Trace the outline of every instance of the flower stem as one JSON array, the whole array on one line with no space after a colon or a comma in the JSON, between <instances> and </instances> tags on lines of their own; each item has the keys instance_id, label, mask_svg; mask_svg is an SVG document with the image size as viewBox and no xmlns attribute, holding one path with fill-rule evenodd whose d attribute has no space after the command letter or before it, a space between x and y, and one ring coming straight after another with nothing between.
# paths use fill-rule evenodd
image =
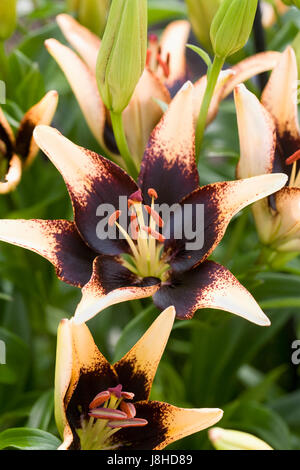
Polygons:
<instances>
[{"instance_id":1,"label":"flower stem","mask_svg":"<svg viewBox=\"0 0 300 470\"><path fill-rule=\"evenodd\" d=\"M6 84L7 80L8 70L7 58L5 50L4 41L0 41L0 79L4 81Z\"/></svg>"},{"instance_id":2,"label":"flower stem","mask_svg":"<svg viewBox=\"0 0 300 470\"><path fill-rule=\"evenodd\" d=\"M206 125L207 117L210 105L217 82L220 73L224 64L225 59L217 56L215 56L211 69L208 71L206 91L205 92L200 112L197 123L196 134L196 157L197 161L198 161L201 148L202 144Z\"/></svg>"},{"instance_id":3,"label":"flower stem","mask_svg":"<svg viewBox=\"0 0 300 470\"><path fill-rule=\"evenodd\" d=\"M138 171L135 163L129 150L125 134L122 117L122 113L115 113L111 111L111 117L112 125L116 142L120 153L123 158L126 165L128 171L133 178L137 180Z\"/></svg>"}]
</instances>

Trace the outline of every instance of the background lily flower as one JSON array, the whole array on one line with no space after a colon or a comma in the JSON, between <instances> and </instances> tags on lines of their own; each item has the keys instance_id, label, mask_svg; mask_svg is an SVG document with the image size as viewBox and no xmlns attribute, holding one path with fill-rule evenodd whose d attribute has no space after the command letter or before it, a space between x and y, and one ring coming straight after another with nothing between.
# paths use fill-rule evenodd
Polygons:
<instances>
[{"instance_id":1,"label":"background lily flower","mask_svg":"<svg viewBox=\"0 0 300 470\"><path fill-rule=\"evenodd\" d=\"M273 450L268 444L255 436L251 434L234 430L218 428L217 427L209 430L209 437L216 450Z\"/></svg>"},{"instance_id":2,"label":"background lily flower","mask_svg":"<svg viewBox=\"0 0 300 470\"><path fill-rule=\"evenodd\" d=\"M183 19L169 24L162 34L160 41L155 35L150 35L146 69L140 79L130 102L123 114L124 127L130 151L139 166L151 132L162 116L163 112L156 100L169 104L171 99L188 77L188 73L185 52L191 25ZM101 43L100 38L81 25L69 15L63 14L57 16L57 21L61 30L68 41L78 54L54 39L48 39L45 43L48 50L63 71L72 89L90 129L102 148L116 161L122 165L113 137L109 115L100 97L95 76L97 58ZM260 73L274 68L280 57L280 53L269 51L252 57L243 61L221 75L210 110L208 117L208 124L216 116L220 102L231 93L236 85ZM196 122L199 114L207 82L205 75L195 83L194 114Z\"/></svg>"},{"instance_id":3,"label":"background lily flower","mask_svg":"<svg viewBox=\"0 0 300 470\"><path fill-rule=\"evenodd\" d=\"M262 14L262 18L263 26L266 28L270 27L276 23L277 21L276 10L279 15L283 15L284 14L288 11L289 7L286 5L280 0L275 0L272 2L267 1L263 1L261 2Z\"/></svg>"},{"instance_id":4,"label":"background lily flower","mask_svg":"<svg viewBox=\"0 0 300 470\"><path fill-rule=\"evenodd\" d=\"M235 97L240 138L241 156L237 171L238 178L242 178L280 171L288 175L288 181L286 186L274 195L273 199L260 201L253 206L253 211L260 236L263 242L270 245L280 251L300 251L300 181L299 164L300 134L297 107L297 93L298 75L296 57L292 48L288 47L282 55L280 60L275 68L263 93L261 102L242 85L235 90Z\"/></svg>"},{"instance_id":5,"label":"background lily flower","mask_svg":"<svg viewBox=\"0 0 300 470\"><path fill-rule=\"evenodd\" d=\"M143 159L138 184L120 168L105 158L75 145L54 129L40 125L35 131L36 142L62 174L68 188L74 209L74 221L0 220L0 239L36 251L53 263L60 278L69 283L83 288L83 297L74 316L79 323L86 321L108 306L128 300L146 297L153 295L154 302L161 310L173 304L180 319L191 318L197 309L206 307L217 308L234 313L260 325L268 325L269 321L248 291L243 287L225 267L207 260L221 240L232 217L244 207L280 189L286 183L286 176L281 174L265 175L241 181L223 182L200 187L195 160L195 133L193 119L193 86L189 84L182 88L153 132ZM184 211L187 204L193 208L189 215L191 226L195 225L195 211L198 204L204 205L204 226L198 227L204 234L204 246L196 250L187 250L184 231L180 241L174 235L174 228L179 219L176 210L168 221L162 221L155 210L155 203L171 206L178 202L180 211ZM97 208L104 203L111 203L117 212L110 217L126 239L98 239L97 226L101 219L97 214ZM129 235L119 223L119 196L126 196L131 206L132 223L136 225L136 237ZM164 222L170 224L170 238L165 239L161 231ZM142 213L143 204L150 215L149 221L145 220ZM173 183L166 186L166 180Z\"/></svg>"},{"instance_id":6,"label":"background lily flower","mask_svg":"<svg viewBox=\"0 0 300 470\"><path fill-rule=\"evenodd\" d=\"M16 138L2 110L0 108L0 194L7 193L15 189L20 181L22 173L22 169L28 167L37 155L39 149L33 138L33 132L35 127L40 124L50 124L56 111L58 100L58 95L56 91L49 91L40 102L35 105L26 113L21 121Z\"/></svg>"},{"instance_id":7,"label":"background lily flower","mask_svg":"<svg viewBox=\"0 0 300 470\"><path fill-rule=\"evenodd\" d=\"M166 403L149 400L152 384L174 322L175 312L174 307L169 307L157 318L144 335L123 358L111 366L98 349L86 324L77 325L71 320L62 320L58 332L55 390L55 412L58 429L64 441L59 449L104 450L114 449L121 450L159 450L177 440L211 426L222 418L223 412L219 409L190 409L178 408Z\"/></svg>"}]
</instances>

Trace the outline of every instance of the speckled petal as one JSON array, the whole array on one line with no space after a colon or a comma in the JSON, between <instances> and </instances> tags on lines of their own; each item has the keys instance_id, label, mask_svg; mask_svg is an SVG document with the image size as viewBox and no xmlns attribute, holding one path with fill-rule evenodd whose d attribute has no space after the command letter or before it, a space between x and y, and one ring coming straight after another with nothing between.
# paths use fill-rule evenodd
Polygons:
<instances>
[{"instance_id":1,"label":"speckled petal","mask_svg":"<svg viewBox=\"0 0 300 470\"><path fill-rule=\"evenodd\" d=\"M70 284L80 287L87 283L91 276L93 260L96 255L86 246L79 235L74 223L64 220L0 220L0 240L28 249L37 253L44 257L55 266L58 277L62 280Z\"/></svg>"},{"instance_id":2,"label":"speckled petal","mask_svg":"<svg viewBox=\"0 0 300 470\"><path fill-rule=\"evenodd\" d=\"M222 239L232 217L245 207L281 189L287 181L287 176L283 174L272 174L259 176L237 181L216 183L199 188L183 200L178 208L171 216L164 228L164 233L169 233L164 248L166 253L170 258L169 263L174 271L179 272L185 271L207 259ZM186 228L193 229L194 234L188 233ZM179 227L182 237L177 237ZM203 208L204 219L199 211ZM191 220L188 226L187 219ZM188 247L187 243L194 245Z\"/></svg>"},{"instance_id":3,"label":"speckled petal","mask_svg":"<svg viewBox=\"0 0 300 470\"><path fill-rule=\"evenodd\" d=\"M58 94L54 89L45 95L43 99L31 108L24 116L20 124L16 139L16 152L22 159L24 165L26 166L30 165L36 156L39 149L33 138L33 134L34 130L37 125L48 125L52 122L58 103Z\"/></svg>"},{"instance_id":4,"label":"speckled petal","mask_svg":"<svg viewBox=\"0 0 300 470\"><path fill-rule=\"evenodd\" d=\"M212 426L220 420L223 415L223 411L219 409L210 409L206 408L200 409L190 409L178 408L167 403L155 401L144 401L136 404L137 414L138 418L146 419L149 423L141 429L137 428L129 428L119 431L113 438L113 443L120 444L119 450L124 450L128 449L137 450L161 450L173 442Z\"/></svg>"},{"instance_id":5,"label":"speckled petal","mask_svg":"<svg viewBox=\"0 0 300 470\"><path fill-rule=\"evenodd\" d=\"M85 322L92 318L98 313L108 307L116 304L130 300L139 299L152 296L159 288L160 284L160 280L155 278L145 278L141 280L138 278L126 268L121 265L118 259L106 256L98 256L94 262L93 275L90 281L82 290L82 299L76 310L74 320L78 323Z\"/></svg>"},{"instance_id":6,"label":"speckled petal","mask_svg":"<svg viewBox=\"0 0 300 470\"><path fill-rule=\"evenodd\" d=\"M128 144L132 154L139 165L143 155L151 133L163 115L163 112L160 106L155 100L156 99L169 104L171 99L168 90L152 71L145 69L143 74L140 79L128 106L123 113L123 119L125 131L127 138Z\"/></svg>"},{"instance_id":7,"label":"speckled petal","mask_svg":"<svg viewBox=\"0 0 300 470\"><path fill-rule=\"evenodd\" d=\"M125 390L129 390L135 394L134 401L148 400L155 374L169 337L175 318L175 311L174 307L167 307L153 323L143 336L123 358L113 365Z\"/></svg>"},{"instance_id":8,"label":"speckled petal","mask_svg":"<svg viewBox=\"0 0 300 470\"><path fill-rule=\"evenodd\" d=\"M50 159L63 176L70 194L73 205L76 225L83 238L92 249L99 253L114 255L128 251L128 246L125 240L115 239L107 237L103 239L97 234L97 226L106 217L107 213L99 213L99 207L109 203L113 212L119 209L119 196L128 197L137 190L136 183L119 167L104 157L76 145L64 137L55 129L45 126L38 126L34 133L36 141L40 147Z\"/></svg>"},{"instance_id":9,"label":"speckled petal","mask_svg":"<svg viewBox=\"0 0 300 470\"><path fill-rule=\"evenodd\" d=\"M191 319L198 308L212 308L227 311L244 318L251 322L261 326L269 326L270 322L252 296L225 267L211 261L206 261L197 267L185 273L178 275L174 275L170 280L170 285L163 286L154 296L154 303L161 309L170 304L174 305L178 319Z\"/></svg>"},{"instance_id":10,"label":"speckled petal","mask_svg":"<svg viewBox=\"0 0 300 470\"><path fill-rule=\"evenodd\" d=\"M183 197L198 187L199 182L198 173L195 161L195 134L193 118L193 85L189 82L187 82L172 101L167 111L152 133L145 153L143 158L139 180L139 185L142 189L144 195L145 201L150 202L149 197L147 192L149 188L154 188L158 195L157 203L166 203L170 205L179 201ZM172 184L165 184L170 181Z\"/></svg>"}]
</instances>

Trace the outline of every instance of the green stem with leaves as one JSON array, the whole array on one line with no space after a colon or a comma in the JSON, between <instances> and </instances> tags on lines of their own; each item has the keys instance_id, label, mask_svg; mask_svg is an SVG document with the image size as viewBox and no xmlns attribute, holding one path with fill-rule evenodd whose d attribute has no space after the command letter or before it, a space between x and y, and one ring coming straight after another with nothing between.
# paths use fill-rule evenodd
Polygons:
<instances>
[{"instance_id":1,"label":"green stem with leaves","mask_svg":"<svg viewBox=\"0 0 300 470\"><path fill-rule=\"evenodd\" d=\"M198 161L205 131L208 113L211 102L219 76L225 61L225 59L217 56L215 56L213 63L208 72L206 89L201 107L200 113L198 118L196 130L196 157Z\"/></svg>"},{"instance_id":2,"label":"green stem with leaves","mask_svg":"<svg viewBox=\"0 0 300 470\"><path fill-rule=\"evenodd\" d=\"M137 179L138 174L138 170L129 149L126 138L123 124L122 115L121 113L114 113L112 110L110 113L111 117L112 125L115 138L119 151L124 160L128 171L133 178Z\"/></svg>"}]
</instances>

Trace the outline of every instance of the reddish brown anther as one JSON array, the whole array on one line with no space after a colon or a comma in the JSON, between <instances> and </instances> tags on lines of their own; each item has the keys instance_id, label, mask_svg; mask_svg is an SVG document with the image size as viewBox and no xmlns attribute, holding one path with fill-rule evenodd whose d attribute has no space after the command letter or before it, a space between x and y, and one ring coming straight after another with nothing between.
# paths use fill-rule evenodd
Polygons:
<instances>
[{"instance_id":1,"label":"reddish brown anther","mask_svg":"<svg viewBox=\"0 0 300 470\"><path fill-rule=\"evenodd\" d=\"M296 151L296 152L286 159L286 164L289 165L294 163L300 159L300 149Z\"/></svg>"},{"instance_id":2,"label":"reddish brown anther","mask_svg":"<svg viewBox=\"0 0 300 470\"><path fill-rule=\"evenodd\" d=\"M100 406L106 402L110 397L110 392L108 391L103 391L96 395L95 397L89 405L89 408L92 409L96 408Z\"/></svg>"},{"instance_id":3,"label":"reddish brown anther","mask_svg":"<svg viewBox=\"0 0 300 470\"><path fill-rule=\"evenodd\" d=\"M158 227L163 227L164 225L164 223L162 219L156 211L149 206L147 205L145 205L145 208L149 215L153 218L155 222Z\"/></svg>"},{"instance_id":4,"label":"reddish brown anther","mask_svg":"<svg viewBox=\"0 0 300 470\"><path fill-rule=\"evenodd\" d=\"M131 403L127 403L129 402L122 401L120 405L120 409L125 413L126 413L127 417L130 419L134 418L136 415L136 411L135 406Z\"/></svg>"},{"instance_id":5,"label":"reddish brown anther","mask_svg":"<svg viewBox=\"0 0 300 470\"><path fill-rule=\"evenodd\" d=\"M108 422L107 426L111 428L120 428L133 427L137 427L144 426L148 424L148 421L144 419L136 418L132 418L134 419L123 420L117 421L113 420Z\"/></svg>"},{"instance_id":6,"label":"reddish brown anther","mask_svg":"<svg viewBox=\"0 0 300 470\"><path fill-rule=\"evenodd\" d=\"M121 212L122 211L118 210L114 212L109 218L108 222L109 226L113 226L115 223L119 218L121 214Z\"/></svg>"},{"instance_id":7,"label":"reddish brown anther","mask_svg":"<svg viewBox=\"0 0 300 470\"><path fill-rule=\"evenodd\" d=\"M127 414L119 410L110 408L102 408L104 407L100 408L93 409L88 413L90 417L96 418L97 419L118 420L122 420L127 419Z\"/></svg>"},{"instance_id":8,"label":"reddish brown anther","mask_svg":"<svg viewBox=\"0 0 300 470\"><path fill-rule=\"evenodd\" d=\"M144 226L142 229L143 230L157 240L161 243L162 243L166 240L164 236L155 230L149 227Z\"/></svg>"},{"instance_id":9,"label":"reddish brown anther","mask_svg":"<svg viewBox=\"0 0 300 470\"><path fill-rule=\"evenodd\" d=\"M151 188L148 189L148 194L150 198L152 198L156 200L158 197L158 195L155 189Z\"/></svg>"}]
</instances>

